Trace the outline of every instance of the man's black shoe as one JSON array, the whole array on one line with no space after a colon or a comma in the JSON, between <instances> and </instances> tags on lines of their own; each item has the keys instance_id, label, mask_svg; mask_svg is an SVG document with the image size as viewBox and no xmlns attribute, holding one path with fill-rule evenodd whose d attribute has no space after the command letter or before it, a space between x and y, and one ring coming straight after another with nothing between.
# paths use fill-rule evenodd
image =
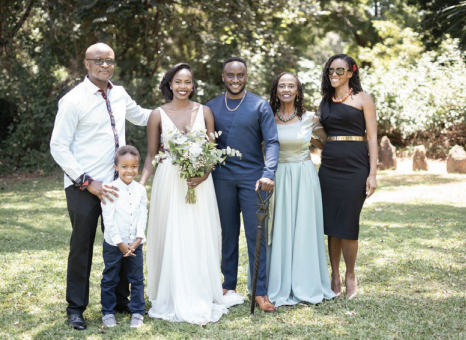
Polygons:
<instances>
[{"instance_id":1,"label":"man's black shoe","mask_svg":"<svg viewBox=\"0 0 466 340\"><path fill-rule=\"evenodd\" d=\"M87 328L84 320L82 315L80 314L72 314L68 316L68 324L77 330L84 330Z\"/></svg>"},{"instance_id":2,"label":"man's black shoe","mask_svg":"<svg viewBox=\"0 0 466 340\"><path fill-rule=\"evenodd\" d=\"M121 314L131 314L131 310L129 306L130 305L125 305L127 306L119 306L114 308L116 309L114 309L116 313Z\"/></svg>"}]
</instances>

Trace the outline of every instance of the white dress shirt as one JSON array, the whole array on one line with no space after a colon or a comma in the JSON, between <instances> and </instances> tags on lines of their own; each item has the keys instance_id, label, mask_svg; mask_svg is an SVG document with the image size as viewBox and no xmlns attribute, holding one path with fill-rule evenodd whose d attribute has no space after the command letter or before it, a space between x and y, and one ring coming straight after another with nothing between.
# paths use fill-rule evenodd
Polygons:
<instances>
[{"instance_id":1,"label":"white dress shirt","mask_svg":"<svg viewBox=\"0 0 466 340\"><path fill-rule=\"evenodd\" d=\"M75 180L85 172L96 181L109 182L114 179L114 168L115 142L109 115L105 100L97 87L86 76L85 80L61 98L50 143L52 156L65 173ZM125 145L125 119L136 125L147 125L151 110L141 108L127 93L122 86L113 85L112 89L107 89L107 96L111 106L115 120L115 128L118 133L120 146ZM74 183L65 174L64 179L64 188Z\"/></svg>"},{"instance_id":2,"label":"white dress shirt","mask_svg":"<svg viewBox=\"0 0 466 340\"><path fill-rule=\"evenodd\" d=\"M147 220L147 199L146 190L144 186L137 182L133 181L128 185L119 178L109 184L119 188L118 194L119 198L114 198L114 203L106 199L106 204L101 203L102 211L102 216L104 224L104 238L107 243L114 246L122 242L129 244L135 241L137 237L143 238L141 243L145 242L145 232Z\"/></svg>"}]
</instances>

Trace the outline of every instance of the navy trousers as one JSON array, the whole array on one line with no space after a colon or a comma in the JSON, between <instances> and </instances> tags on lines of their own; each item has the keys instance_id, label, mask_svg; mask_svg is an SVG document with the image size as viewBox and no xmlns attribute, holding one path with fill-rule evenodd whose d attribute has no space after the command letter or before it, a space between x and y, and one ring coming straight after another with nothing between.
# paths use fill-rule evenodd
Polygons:
<instances>
[{"instance_id":1,"label":"navy trousers","mask_svg":"<svg viewBox=\"0 0 466 340\"><path fill-rule=\"evenodd\" d=\"M240 227L241 223L240 214L242 213L247 243L249 260L249 267L250 273L254 273L255 254L257 230L257 219L255 214L257 210L257 194L255 190L256 181L242 181L222 179L214 179L215 188L217 199L222 230L222 254L221 269L224 276L223 288L231 290L235 289L237 284L239 244ZM266 289L266 251L264 234L263 232L261 242L261 250L256 293L257 296L262 296L267 294ZM265 198L265 192L262 192L263 198Z\"/></svg>"},{"instance_id":2,"label":"navy trousers","mask_svg":"<svg viewBox=\"0 0 466 340\"><path fill-rule=\"evenodd\" d=\"M89 302L89 281L92 263L94 242L97 228L98 220L101 215L101 203L98 197L85 190L81 190L72 186L65 188L68 210L72 226L72 230L68 260L67 273L66 299L68 303L67 314L82 314L85 310ZM116 308L124 308L128 303L129 289L126 277L126 268L124 265L121 270L121 276L122 278L116 291L118 303Z\"/></svg>"},{"instance_id":3,"label":"navy trousers","mask_svg":"<svg viewBox=\"0 0 466 340\"><path fill-rule=\"evenodd\" d=\"M104 241L103 244L103 257L105 266L101 283L101 296L102 312L104 315L111 314L115 314L115 308L117 301L115 290L120 280L119 274L122 263L127 262L127 278L131 286L131 296L129 304L132 314L139 314L144 315L144 309L145 305L144 292L143 257L142 244L137 247L134 253L136 256L123 257L123 255L117 246L113 246Z\"/></svg>"}]
</instances>

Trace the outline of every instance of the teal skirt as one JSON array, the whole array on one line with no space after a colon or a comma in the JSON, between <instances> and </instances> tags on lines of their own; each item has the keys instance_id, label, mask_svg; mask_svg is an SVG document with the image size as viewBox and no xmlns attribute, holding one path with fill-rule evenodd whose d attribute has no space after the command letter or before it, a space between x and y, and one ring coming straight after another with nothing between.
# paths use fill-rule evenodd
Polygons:
<instances>
[{"instance_id":1,"label":"teal skirt","mask_svg":"<svg viewBox=\"0 0 466 340\"><path fill-rule=\"evenodd\" d=\"M270 207L270 217L268 225L269 232L267 252L268 258L268 295L271 302L276 306L296 304L300 302L319 303L326 299L332 299L336 294L331 290L324 239L322 203L321 191L318 176L314 165L311 160L294 163L279 163L276 173L274 197Z\"/></svg>"}]
</instances>

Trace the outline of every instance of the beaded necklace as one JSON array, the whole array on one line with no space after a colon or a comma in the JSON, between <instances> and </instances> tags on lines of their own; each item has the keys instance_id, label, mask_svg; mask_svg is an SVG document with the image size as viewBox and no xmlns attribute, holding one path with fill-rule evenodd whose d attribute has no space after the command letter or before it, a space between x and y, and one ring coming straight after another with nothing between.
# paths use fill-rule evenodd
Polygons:
<instances>
[{"instance_id":1,"label":"beaded necklace","mask_svg":"<svg viewBox=\"0 0 466 340\"><path fill-rule=\"evenodd\" d=\"M292 120L297 114L297 107L296 107L294 112L289 118L285 119L280 115L279 110L278 108L276 112L277 113L277 117L278 117L280 121L285 122L285 123Z\"/></svg>"},{"instance_id":2,"label":"beaded necklace","mask_svg":"<svg viewBox=\"0 0 466 340\"><path fill-rule=\"evenodd\" d=\"M335 103L341 103L345 101L352 93L353 92L353 88L350 88L348 93L342 98L337 100L336 98L335 100L335 96L332 97L332 101Z\"/></svg>"}]
</instances>

